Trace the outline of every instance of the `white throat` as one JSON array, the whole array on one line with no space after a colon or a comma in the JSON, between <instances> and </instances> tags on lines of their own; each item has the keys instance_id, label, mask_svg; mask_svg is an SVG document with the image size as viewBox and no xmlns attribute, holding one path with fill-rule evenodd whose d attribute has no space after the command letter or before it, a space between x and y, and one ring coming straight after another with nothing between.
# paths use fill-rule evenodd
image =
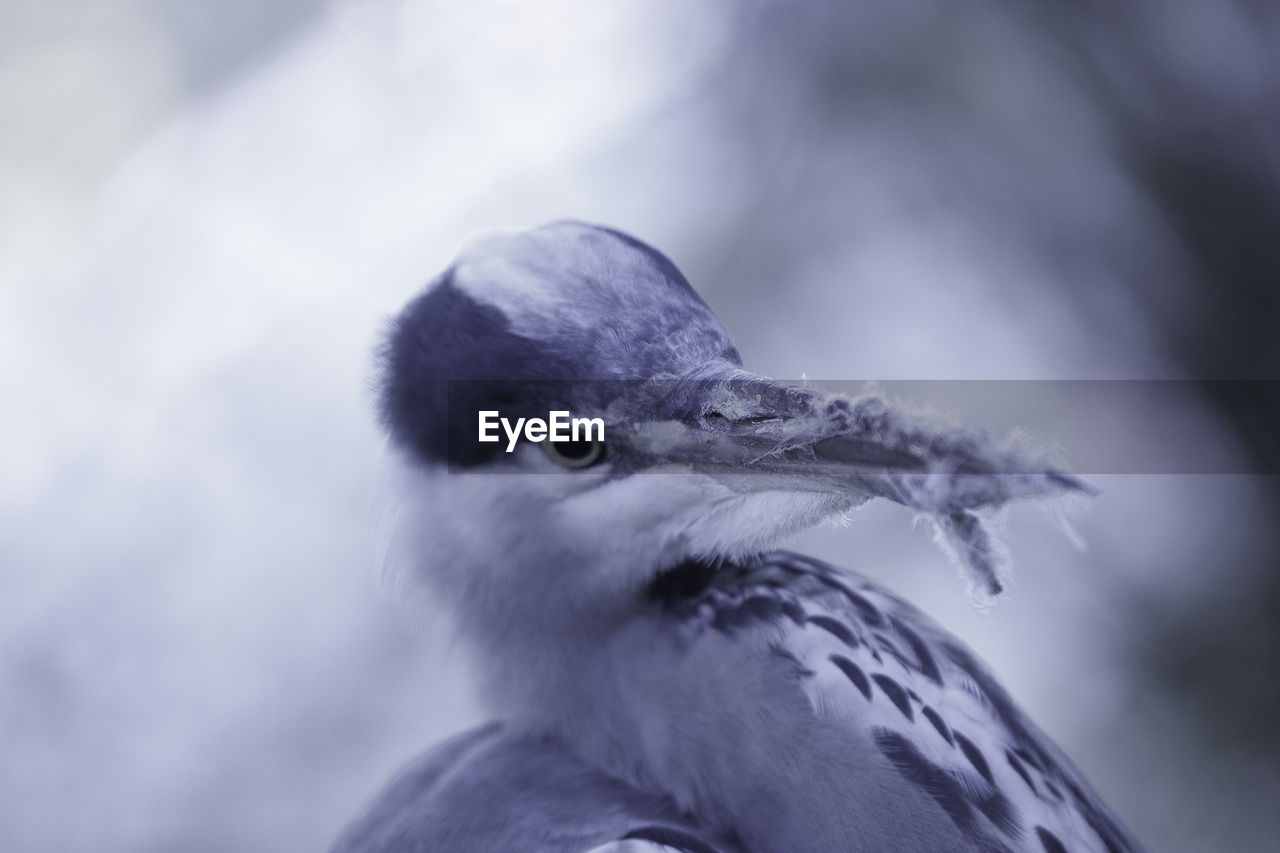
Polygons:
<instances>
[{"instance_id":1,"label":"white throat","mask_svg":"<svg viewBox=\"0 0 1280 853\"><path fill-rule=\"evenodd\" d=\"M485 695L504 713L521 714L524 705L540 703L540 686L558 691L581 676L576 667L590 668L589 657L650 606L644 591L658 574L690 558L738 560L774 547L781 538L849 508L850 500L816 493L747 490L683 468L610 479L606 467L579 471L558 470L537 447L525 445L507 470L450 471L443 466L426 466L393 452L385 549L387 580L415 619L429 622L443 617L466 652L474 654Z\"/></svg>"}]
</instances>

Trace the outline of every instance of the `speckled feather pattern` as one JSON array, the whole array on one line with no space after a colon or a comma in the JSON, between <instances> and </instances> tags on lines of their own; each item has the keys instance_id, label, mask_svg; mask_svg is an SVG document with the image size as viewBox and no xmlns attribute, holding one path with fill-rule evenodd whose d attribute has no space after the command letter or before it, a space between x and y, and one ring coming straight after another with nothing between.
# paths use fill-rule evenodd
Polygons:
<instances>
[{"instance_id":1,"label":"speckled feather pattern","mask_svg":"<svg viewBox=\"0 0 1280 853\"><path fill-rule=\"evenodd\" d=\"M904 784L925 793L952 826L951 849L1054 851L1135 851L1140 849L1067 759L1026 717L970 650L901 598L854 575L797 554L777 552L755 565L722 567L702 593L666 603L684 643L692 648L709 634L757 634L767 638L769 653L787 663L814 716L836 721L872 743ZM862 827L872 837L891 837L893 828Z\"/></svg>"},{"instance_id":2,"label":"speckled feather pattern","mask_svg":"<svg viewBox=\"0 0 1280 853\"><path fill-rule=\"evenodd\" d=\"M653 851L789 853L796 851L991 851L1135 853L1142 850L1060 751L1026 717L970 650L909 604L882 588L817 560L777 551L756 562L679 570L656 585L643 608L609 646L579 650L583 660L625 661L612 684L582 682L581 702L591 705L577 725L550 736L543 724L517 718L444 745L409 769L349 833L337 853L387 853L404 849L571 851ZM617 762L598 736L603 730L628 740L622 750L641 763ZM404 837L426 846L397 847Z\"/></svg>"}]
</instances>

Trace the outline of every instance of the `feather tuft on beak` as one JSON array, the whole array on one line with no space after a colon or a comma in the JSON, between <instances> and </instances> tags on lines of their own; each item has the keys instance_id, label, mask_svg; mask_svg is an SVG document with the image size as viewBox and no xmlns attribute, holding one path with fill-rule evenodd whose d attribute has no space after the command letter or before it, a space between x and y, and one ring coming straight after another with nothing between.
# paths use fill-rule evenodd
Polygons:
<instances>
[{"instance_id":1,"label":"feather tuft on beak","mask_svg":"<svg viewBox=\"0 0 1280 853\"><path fill-rule=\"evenodd\" d=\"M871 392L850 398L756 376L733 366L666 383L646 407L652 415L623 425L629 445L653 463L677 463L733 482L736 489L764 491L782 488L842 495L852 507L879 496L911 508L932 521L938 542L960 567L976 605L987 606L1006 589L1010 575L1008 553L990 523L993 512L1012 500L1096 494L1096 488L1053 465L1050 447L1037 447L1017 431L997 440L981 429L961 425Z\"/></svg>"}]
</instances>

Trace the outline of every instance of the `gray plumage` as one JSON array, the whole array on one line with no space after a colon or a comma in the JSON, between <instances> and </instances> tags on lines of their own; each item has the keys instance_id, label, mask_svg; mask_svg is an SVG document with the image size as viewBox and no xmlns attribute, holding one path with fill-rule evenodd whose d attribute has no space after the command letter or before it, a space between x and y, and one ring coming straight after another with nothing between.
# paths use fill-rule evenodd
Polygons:
<instances>
[{"instance_id":1,"label":"gray plumage","mask_svg":"<svg viewBox=\"0 0 1280 853\"><path fill-rule=\"evenodd\" d=\"M1004 501L1087 489L1022 448L902 410L879 398L844 399L777 383L744 371L730 338L668 259L629 236L581 223L556 223L530 232L492 237L473 245L393 323L383 355L381 415L392 440L396 500L389 553L392 581L421 614L446 614L473 660L496 724L440 746L394 782L338 843L341 853L411 850L588 850L780 851L1131 851L1140 847L1055 746L1031 724L970 651L910 605L853 574L772 547L783 536L882 496L933 518L982 600L999 594L1007 564L984 516ZM605 419L606 451L599 463L567 468L564 455L528 441L509 455L474 440L477 409L544 413L555 406Z\"/></svg>"},{"instance_id":2,"label":"gray plumage","mask_svg":"<svg viewBox=\"0 0 1280 853\"><path fill-rule=\"evenodd\" d=\"M404 770L362 817L351 825L336 850L527 851L531 853L587 851L610 842L654 836L698 838L699 829L680 815L668 798L640 792L604 774L548 739L513 735L495 723L453 738ZM725 853L737 848L720 846Z\"/></svg>"}]
</instances>

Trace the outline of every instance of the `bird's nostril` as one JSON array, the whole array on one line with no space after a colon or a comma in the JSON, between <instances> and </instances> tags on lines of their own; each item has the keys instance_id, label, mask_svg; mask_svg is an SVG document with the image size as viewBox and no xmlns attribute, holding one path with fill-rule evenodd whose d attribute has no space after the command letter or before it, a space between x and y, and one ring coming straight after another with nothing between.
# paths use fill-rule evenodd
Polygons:
<instances>
[{"instance_id":1,"label":"bird's nostril","mask_svg":"<svg viewBox=\"0 0 1280 853\"><path fill-rule=\"evenodd\" d=\"M750 426L780 420L778 415L762 415L731 418L718 411L710 411L703 414L703 422L720 425L729 424L735 426Z\"/></svg>"}]
</instances>

